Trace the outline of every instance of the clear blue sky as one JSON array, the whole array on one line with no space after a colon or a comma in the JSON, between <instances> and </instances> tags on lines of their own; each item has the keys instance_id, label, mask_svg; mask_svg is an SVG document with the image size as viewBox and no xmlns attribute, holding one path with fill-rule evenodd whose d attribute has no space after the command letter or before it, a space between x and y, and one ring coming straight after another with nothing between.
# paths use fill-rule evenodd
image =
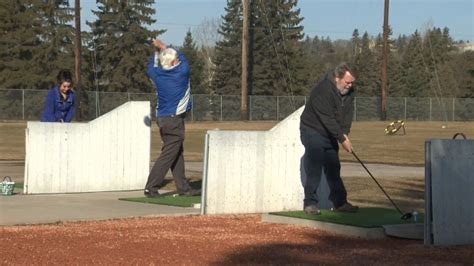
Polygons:
<instances>
[{"instance_id":1,"label":"clear blue sky","mask_svg":"<svg viewBox=\"0 0 474 266\"><path fill-rule=\"evenodd\" d=\"M358 29L361 35L366 31L374 36L382 32L384 0L300 0L297 5L301 10L301 15L304 19L302 23L305 34L311 37L320 36L329 37L333 40L340 39L350 39L354 28ZM417 29L423 31L428 27L448 27L454 40L468 40L474 43L474 0L390 0L389 24L392 28L395 37L401 34L410 35ZM155 6L156 10L154 17L157 21L152 27L156 29L167 29L166 33L159 37L169 44L181 45L188 29L192 30L206 18L218 18L225 14L226 0L156 0ZM82 14L82 30L89 30L85 24L85 20L93 21L97 18L92 14L91 9L97 10L95 0L81 0Z\"/></svg>"}]
</instances>

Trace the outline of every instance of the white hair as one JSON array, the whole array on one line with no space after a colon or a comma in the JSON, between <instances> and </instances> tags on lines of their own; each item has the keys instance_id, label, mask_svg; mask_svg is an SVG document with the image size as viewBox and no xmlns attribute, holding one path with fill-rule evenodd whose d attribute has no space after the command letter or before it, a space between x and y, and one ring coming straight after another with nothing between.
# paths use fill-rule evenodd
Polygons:
<instances>
[{"instance_id":1,"label":"white hair","mask_svg":"<svg viewBox=\"0 0 474 266\"><path fill-rule=\"evenodd\" d=\"M172 64L173 61L177 59L177 51L172 48L167 48L160 52L159 56L159 60L161 65L163 69L168 70L174 67Z\"/></svg>"}]
</instances>

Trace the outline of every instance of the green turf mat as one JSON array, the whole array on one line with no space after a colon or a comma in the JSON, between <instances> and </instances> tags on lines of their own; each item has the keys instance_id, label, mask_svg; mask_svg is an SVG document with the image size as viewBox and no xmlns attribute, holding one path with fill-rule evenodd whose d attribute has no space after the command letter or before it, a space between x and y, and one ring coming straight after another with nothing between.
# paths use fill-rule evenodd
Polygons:
<instances>
[{"instance_id":1,"label":"green turf mat","mask_svg":"<svg viewBox=\"0 0 474 266\"><path fill-rule=\"evenodd\" d=\"M119 198L119 200L130 201L144 203L156 204L173 206L182 207L193 207L193 204L196 204L201 203L201 196L163 196L165 197L153 198L144 197L128 198Z\"/></svg>"},{"instance_id":2,"label":"green turf mat","mask_svg":"<svg viewBox=\"0 0 474 266\"><path fill-rule=\"evenodd\" d=\"M377 208L360 208L358 212L354 213L349 213L335 212L328 210L321 210L321 215L309 215L301 211L279 212L270 213L270 214L296 218L305 219L338 224L350 225L359 227L370 228L381 227L382 225L397 224L414 223L413 218L408 220L402 220L400 213L393 209ZM418 223L423 223L423 214L419 213L418 216Z\"/></svg>"},{"instance_id":3,"label":"green turf mat","mask_svg":"<svg viewBox=\"0 0 474 266\"><path fill-rule=\"evenodd\" d=\"M23 189L23 187L24 183L22 182L17 182L19 183L15 183L14 188L17 189Z\"/></svg>"}]
</instances>

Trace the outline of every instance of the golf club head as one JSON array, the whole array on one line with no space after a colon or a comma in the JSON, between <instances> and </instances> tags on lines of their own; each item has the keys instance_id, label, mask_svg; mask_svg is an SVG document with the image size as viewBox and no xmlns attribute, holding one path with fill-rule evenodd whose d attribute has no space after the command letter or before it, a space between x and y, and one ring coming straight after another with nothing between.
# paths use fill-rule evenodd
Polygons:
<instances>
[{"instance_id":1,"label":"golf club head","mask_svg":"<svg viewBox=\"0 0 474 266\"><path fill-rule=\"evenodd\" d=\"M403 214L401 217L402 220L407 220L412 218L413 216L413 214L408 212L408 213Z\"/></svg>"}]
</instances>

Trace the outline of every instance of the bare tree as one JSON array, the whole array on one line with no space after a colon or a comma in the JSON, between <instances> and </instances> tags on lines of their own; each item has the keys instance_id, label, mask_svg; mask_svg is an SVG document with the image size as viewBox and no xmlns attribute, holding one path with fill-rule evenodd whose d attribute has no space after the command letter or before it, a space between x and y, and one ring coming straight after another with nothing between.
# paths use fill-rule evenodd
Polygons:
<instances>
[{"instance_id":1,"label":"bare tree","mask_svg":"<svg viewBox=\"0 0 474 266\"><path fill-rule=\"evenodd\" d=\"M199 56L203 59L205 66L205 71L204 69L205 77L203 80L204 85L209 89L215 72L215 63L214 65L213 60L215 49L215 44L222 38L218 32L219 26L221 22L221 18L204 18L202 22L197 26L193 29L192 33L197 46L199 47Z\"/></svg>"}]
</instances>

